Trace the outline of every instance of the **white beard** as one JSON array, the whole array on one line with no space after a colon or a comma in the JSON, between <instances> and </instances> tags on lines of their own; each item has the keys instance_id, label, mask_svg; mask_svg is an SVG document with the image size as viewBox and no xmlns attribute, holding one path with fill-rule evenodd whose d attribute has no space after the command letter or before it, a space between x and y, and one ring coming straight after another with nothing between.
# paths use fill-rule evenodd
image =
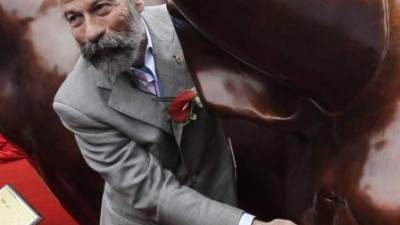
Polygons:
<instances>
[{"instance_id":1,"label":"white beard","mask_svg":"<svg viewBox=\"0 0 400 225\"><path fill-rule=\"evenodd\" d=\"M127 22L128 31L124 32L114 33L110 35L101 37L97 43L85 43L81 48L83 56L97 69L108 75L115 76L127 70L131 65L140 60L143 60L146 41L146 34L145 27L138 11L134 7L133 9L129 0L131 15L128 17ZM111 49L109 53L104 53L104 55L98 55L99 51L104 50Z\"/></svg>"}]
</instances>

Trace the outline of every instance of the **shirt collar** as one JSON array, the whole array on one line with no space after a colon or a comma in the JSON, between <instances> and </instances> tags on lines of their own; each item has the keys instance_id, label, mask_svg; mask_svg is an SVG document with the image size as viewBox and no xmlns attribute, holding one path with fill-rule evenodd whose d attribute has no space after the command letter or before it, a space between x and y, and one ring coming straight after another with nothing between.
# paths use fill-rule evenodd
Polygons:
<instances>
[{"instance_id":1,"label":"shirt collar","mask_svg":"<svg viewBox=\"0 0 400 225\"><path fill-rule=\"evenodd\" d=\"M155 66L153 49L153 45L151 37L147 26L144 20L142 19L143 24L144 24L147 40L147 44L145 53L144 64L147 67L151 70L154 75L155 73Z\"/></svg>"}]
</instances>

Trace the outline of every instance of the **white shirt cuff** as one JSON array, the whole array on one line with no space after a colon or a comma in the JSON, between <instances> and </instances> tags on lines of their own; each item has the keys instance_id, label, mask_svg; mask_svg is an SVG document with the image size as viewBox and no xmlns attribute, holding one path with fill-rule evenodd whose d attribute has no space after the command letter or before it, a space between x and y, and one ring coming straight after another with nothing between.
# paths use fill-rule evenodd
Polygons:
<instances>
[{"instance_id":1,"label":"white shirt cuff","mask_svg":"<svg viewBox=\"0 0 400 225\"><path fill-rule=\"evenodd\" d=\"M239 225L251 225L255 217L255 216L252 215L247 213L244 213L241 217L239 223Z\"/></svg>"}]
</instances>

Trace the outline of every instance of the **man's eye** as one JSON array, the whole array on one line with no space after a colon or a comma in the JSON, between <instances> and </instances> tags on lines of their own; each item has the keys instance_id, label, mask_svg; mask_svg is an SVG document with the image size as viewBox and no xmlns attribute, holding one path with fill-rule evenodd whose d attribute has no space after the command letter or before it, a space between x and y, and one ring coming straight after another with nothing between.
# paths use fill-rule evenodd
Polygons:
<instances>
[{"instance_id":1,"label":"man's eye","mask_svg":"<svg viewBox=\"0 0 400 225\"><path fill-rule=\"evenodd\" d=\"M70 23L76 20L76 16L71 16L67 18L68 22L70 22Z\"/></svg>"},{"instance_id":2,"label":"man's eye","mask_svg":"<svg viewBox=\"0 0 400 225\"><path fill-rule=\"evenodd\" d=\"M111 10L111 6L108 4L98 4L94 9L95 12L101 14L101 15L106 14Z\"/></svg>"},{"instance_id":3,"label":"man's eye","mask_svg":"<svg viewBox=\"0 0 400 225\"><path fill-rule=\"evenodd\" d=\"M79 24L81 19L81 16L76 15L72 15L68 17L67 18L68 23L72 25L73 26L75 26Z\"/></svg>"}]
</instances>

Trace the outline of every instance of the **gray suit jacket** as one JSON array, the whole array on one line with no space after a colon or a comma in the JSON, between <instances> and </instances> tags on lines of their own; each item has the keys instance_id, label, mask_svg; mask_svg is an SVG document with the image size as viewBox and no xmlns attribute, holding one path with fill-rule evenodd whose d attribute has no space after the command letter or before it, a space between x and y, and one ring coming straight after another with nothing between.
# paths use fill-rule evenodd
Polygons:
<instances>
[{"instance_id":1,"label":"gray suit jacket","mask_svg":"<svg viewBox=\"0 0 400 225\"><path fill-rule=\"evenodd\" d=\"M216 116L203 110L199 111L199 119L184 127L171 124L166 113L166 103L152 101L153 96L134 87L131 77L123 72L117 76L101 73L81 58L60 88L55 97L53 106L65 126L74 133L77 143L86 162L106 180L102 204L101 225L144 225L151 224L174 225L237 225L244 211L228 205L236 205L236 192L231 155L219 121ZM174 57L182 52L165 6L147 7L142 14L152 38L156 62L156 69L166 96L174 96L181 91L194 86L185 65L177 63Z\"/></svg>"}]
</instances>

